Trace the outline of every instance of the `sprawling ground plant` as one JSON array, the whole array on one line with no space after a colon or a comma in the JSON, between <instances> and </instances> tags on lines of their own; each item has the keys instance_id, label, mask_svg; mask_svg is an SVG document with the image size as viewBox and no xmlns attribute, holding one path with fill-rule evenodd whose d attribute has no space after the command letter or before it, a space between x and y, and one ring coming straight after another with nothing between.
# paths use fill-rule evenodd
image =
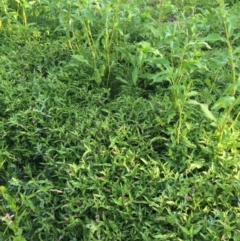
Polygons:
<instances>
[{"instance_id":1,"label":"sprawling ground plant","mask_svg":"<svg viewBox=\"0 0 240 241\"><path fill-rule=\"evenodd\" d=\"M163 241L210 240L240 240L240 135L239 106L240 102L239 15L240 3L233 1L180 1L74 0L65 1L55 0L48 1L0 0L0 53L0 218L0 239L5 241L48 240L84 241L95 240Z\"/></svg>"}]
</instances>

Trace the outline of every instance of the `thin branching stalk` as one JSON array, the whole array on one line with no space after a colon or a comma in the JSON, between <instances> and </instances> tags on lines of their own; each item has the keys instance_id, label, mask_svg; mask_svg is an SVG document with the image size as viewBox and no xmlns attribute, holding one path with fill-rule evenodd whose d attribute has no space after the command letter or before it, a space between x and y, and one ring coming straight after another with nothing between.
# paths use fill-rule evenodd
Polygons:
<instances>
[{"instance_id":1,"label":"thin branching stalk","mask_svg":"<svg viewBox=\"0 0 240 241\"><path fill-rule=\"evenodd\" d=\"M228 27L229 23L227 21L227 13L225 7L224 1L222 0L217 0L219 4L220 8L220 12L222 16L223 20L225 34L226 38L226 42L228 49L228 51L230 59L230 65L232 72L232 82L235 83L236 81L236 64L234 60L233 47L231 42L231 38ZM233 95L234 96L236 92L236 88L233 88L231 95Z\"/></svg>"}]
</instances>

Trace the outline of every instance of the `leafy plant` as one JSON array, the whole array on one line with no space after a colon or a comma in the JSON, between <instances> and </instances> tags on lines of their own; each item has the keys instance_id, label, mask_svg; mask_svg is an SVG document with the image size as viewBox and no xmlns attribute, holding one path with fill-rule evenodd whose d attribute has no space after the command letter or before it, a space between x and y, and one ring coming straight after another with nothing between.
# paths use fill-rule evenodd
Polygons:
<instances>
[{"instance_id":1,"label":"leafy plant","mask_svg":"<svg viewBox=\"0 0 240 241\"><path fill-rule=\"evenodd\" d=\"M219 1L135 1L104 0L96 1L76 1L43 0L39 1L0 1L1 17L0 100L0 239L21 241L28 240L132 240L178 240L240 240L239 205L240 200L239 169L239 84L239 31L238 3Z\"/></svg>"}]
</instances>

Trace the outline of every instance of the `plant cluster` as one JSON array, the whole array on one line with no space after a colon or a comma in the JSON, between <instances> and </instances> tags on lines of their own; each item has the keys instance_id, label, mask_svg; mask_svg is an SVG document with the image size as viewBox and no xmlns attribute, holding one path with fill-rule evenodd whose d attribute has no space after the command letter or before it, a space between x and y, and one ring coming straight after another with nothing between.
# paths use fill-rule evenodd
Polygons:
<instances>
[{"instance_id":1,"label":"plant cluster","mask_svg":"<svg viewBox=\"0 0 240 241\"><path fill-rule=\"evenodd\" d=\"M185 1L105 0L52 0L48 1L0 0L0 103L0 240L27 241L45 240L82 241L97 240L162 241L240 240L240 118L240 30L239 3L231 0L202 1L190 0Z\"/></svg>"}]
</instances>

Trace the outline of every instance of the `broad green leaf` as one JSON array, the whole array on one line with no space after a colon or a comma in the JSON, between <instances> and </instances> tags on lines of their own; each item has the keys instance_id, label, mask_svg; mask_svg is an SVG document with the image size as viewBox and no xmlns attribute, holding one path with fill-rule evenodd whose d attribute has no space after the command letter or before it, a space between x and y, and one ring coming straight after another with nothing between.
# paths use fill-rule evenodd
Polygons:
<instances>
[{"instance_id":1,"label":"broad green leaf","mask_svg":"<svg viewBox=\"0 0 240 241\"><path fill-rule=\"evenodd\" d=\"M81 55L72 55L72 58L78 61L78 62L88 64L86 65L90 66L89 62Z\"/></svg>"},{"instance_id":2,"label":"broad green leaf","mask_svg":"<svg viewBox=\"0 0 240 241\"><path fill-rule=\"evenodd\" d=\"M217 101L212 108L214 110L218 110L222 108L226 108L233 104L235 100L236 100L234 96L224 96L226 97L222 97L219 99Z\"/></svg>"},{"instance_id":3,"label":"broad green leaf","mask_svg":"<svg viewBox=\"0 0 240 241\"><path fill-rule=\"evenodd\" d=\"M215 121L216 123L216 120L212 113L208 108L208 105L206 104L200 104L200 106L205 116L211 120Z\"/></svg>"},{"instance_id":4,"label":"broad green leaf","mask_svg":"<svg viewBox=\"0 0 240 241\"><path fill-rule=\"evenodd\" d=\"M157 83L161 83L167 81L169 81L168 77L164 76L160 76L158 77L154 79L153 78L152 84Z\"/></svg>"},{"instance_id":5,"label":"broad green leaf","mask_svg":"<svg viewBox=\"0 0 240 241\"><path fill-rule=\"evenodd\" d=\"M94 15L90 9L88 8L84 8L86 9L82 9L80 12L85 19L89 21L92 21L97 18L94 17Z\"/></svg>"},{"instance_id":6,"label":"broad green leaf","mask_svg":"<svg viewBox=\"0 0 240 241\"><path fill-rule=\"evenodd\" d=\"M206 117L216 122L216 119L208 108L208 105L206 104L202 104L194 100L188 100L187 103L195 105L199 105L200 106L202 111L205 116Z\"/></svg>"},{"instance_id":7,"label":"broad green leaf","mask_svg":"<svg viewBox=\"0 0 240 241\"><path fill-rule=\"evenodd\" d=\"M139 71L138 68L134 68L134 69L132 73L132 80L134 85L136 85L138 78Z\"/></svg>"},{"instance_id":8,"label":"broad green leaf","mask_svg":"<svg viewBox=\"0 0 240 241\"><path fill-rule=\"evenodd\" d=\"M149 79L152 80L156 79L160 74L161 73L150 74L152 73L143 73L145 74L141 74L140 77L143 78Z\"/></svg>"},{"instance_id":9,"label":"broad green leaf","mask_svg":"<svg viewBox=\"0 0 240 241\"><path fill-rule=\"evenodd\" d=\"M205 83L206 83L209 89L211 89L212 85L211 81L208 77L206 80L205 78Z\"/></svg>"},{"instance_id":10,"label":"broad green leaf","mask_svg":"<svg viewBox=\"0 0 240 241\"><path fill-rule=\"evenodd\" d=\"M194 62L196 63L192 63L197 67L198 67L199 70L204 70L209 71L209 70L206 64L203 63L199 60L197 61ZM192 71L195 71L195 68L192 68Z\"/></svg>"},{"instance_id":11,"label":"broad green leaf","mask_svg":"<svg viewBox=\"0 0 240 241\"><path fill-rule=\"evenodd\" d=\"M20 236L18 235L14 237L13 241L26 241L26 240L21 234ZM18 229L18 233L20 229L21 230L23 229L18 228Z\"/></svg>"},{"instance_id":12,"label":"broad green leaf","mask_svg":"<svg viewBox=\"0 0 240 241\"><path fill-rule=\"evenodd\" d=\"M202 40L206 41L211 42L213 43L217 41L225 41L226 39L218 34L216 33L212 33L210 34Z\"/></svg>"},{"instance_id":13,"label":"broad green leaf","mask_svg":"<svg viewBox=\"0 0 240 241\"><path fill-rule=\"evenodd\" d=\"M155 83L160 83L164 81L169 81L169 79L167 75L167 72L166 71L162 71L154 74L148 73L141 74L140 77L143 78L153 80L152 83L152 84Z\"/></svg>"},{"instance_id":14,"label":"broad green leaf","mask_svg":"<svg viewBox=\"0 0 240 241\"><path fill-rule=\"evenodd\" d=\"M198 92L196 91L191 91L187 93L187 96L190 97L198 95Z\"/></svg>"},{"instance_id":15,"label":"broad green leaf","mask_svg":"<svg viewBox=\"0 0 240 241\"><path fill-rule=\"evenodd\" d=\"M198 225L195 229L194 227L193 234L194 235L196 235L198 232L199 234L199 232L202 228L203 226L201 224L199 227Z\"/></svg>"},{"instance_id":16,"label":"broad green leaf","mask_svg":"<svg viewBox=\"0 0 240 241\"><path fill-rule=\"evenodd\" d=\"M228 24L228 31L229 37L232 37L234 32L234 30L235 30L237 29L239 24L238 23L238 17L235 15L230 16L227 20Z\"/></svg>"},{"instance_id":17,"label":"broad green leaf","mask_svg":"<svg viewBox=\"0 0 240 241\"><path fill-rule=\"evenodd\" d=\"M220 53L222 54L218 54L218 56L211 58L210 59L211 64L212 62L213 67L217 67L219 68L225 66L229 61L229 54L227 53Z\"/></svg>"},{"instance_id":18,"label":"broad green leaf","mask_svg":"<svg viewBox=\"0 0 240 241\"><path fill-rule=\"evenodd\" d=\"M3 195L7 193L8 193L8 191L6 187L4 186L0 186L0 193Z\"/></svg>"},{"instance_id":19,"label":"broad green leaf","mask_svg":"<svg viewBox=\"0 0 240 241\"><path fill-rule=\"evenodd\" d=\"M174 90L185 90L186 87L184 85L178 84L173 84L173 85L169 87L169 89Z\"/></svg>"},{"instance_id":20,"label":"broad green leaf","mask_svg":"<svg viewBox=\"0 0 240 241\"><path fill-rule=\"evenodd\" d=\"M234 47L233 54L240 54L240 47L236 47L235 49ZM240 37L240 32L239 35Z\"/></svg>"},{"instance_id":21,"label":"broad green leaf","mask_svg":"<svg viewBox=\"0 0 240 241\"><path fill-rule=\"evenodd\" d=\"M195 100L188 100L187 103L195 105L200 105L200 103Z\"/></svg>"},{"instance_id":22,"label":"broad green leaf","mask_svg":"<svg viewBox=\"0 0 240 241\"><path fill-rule=\"evenodd\" d=\"M145 54L149 53L153 53L155 55L159 55L159 50L156 49L151 46L149 42L142 41L140 44L143 52Z\"/></svg>"},{"instance_id":23,"label":"broad green leaf","mask_svg":"<svg viewBox=\"0 0 240 241\"><path fill-rule=\"evenodd\" d=\"M168 59L166 58L155 57L150 60L155 64L156 64L157 67L161 68L163 66L169 66L170 64Z\"/></svg>"},{"instance_id":24,"label":"broad green leaf","mask_svg":"<svg viewBox=\"0 0 240 241\"><path fill-rule=\"evenodd\" d=\"M197 162L191 163L189 169L190 170L199 169L204 166L202 165L205 163L198 161Z\"/></svg>"},{"instance_id":25,"label":"broad green leaf","mask_svg":"<svg viewBox=\"0 0 240 241\"><path fill-rule=\"evenodd\" d=\"M240 89L240 77L239 80L238 80L234 83L228 84L226 88L227 89L225 89L223 94L225 95L229 95L229 93L233 93L234 92L232 91L237 92L235 91Z\"/></svg>"},{"instance_id":26,"label":"broad green leaf","mask_svg":"<svg viewBox=\"0 0 240 241\"><path fill-rule=\"evenodd\" d=\"M237 97L235 104L234 102L235 106L240 104L240 96L238 96L238 99Z\"/></svg>"},{"instance_id":27,"label":"broad green leaf","mask_svg":"<svg viewBox=\"0 0 240 241\"><path fill-rule=\"evenodd\" d=\"M239 39L240 37L240 32L236 34L235 33L233 40L234 41Z\"/></svg>"}]
</instances>

